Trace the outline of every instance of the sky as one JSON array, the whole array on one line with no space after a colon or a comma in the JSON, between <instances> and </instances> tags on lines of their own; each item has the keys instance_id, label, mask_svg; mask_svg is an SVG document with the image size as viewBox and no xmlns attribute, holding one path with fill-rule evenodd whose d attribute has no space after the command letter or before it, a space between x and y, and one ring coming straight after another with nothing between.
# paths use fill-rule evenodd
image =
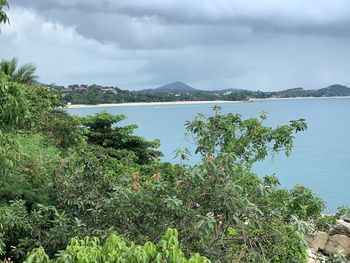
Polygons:
<instances>
[{"instance_id":1,"label":"sky","mask_svg":"<svg viewBox=\"0 0 350 263\"><path fill-rule=\"evenodd\" d=\"M21 63L34 63L37 67L41 82L62 85L75 84L97 84L113 86L133 90L152 88L175 81L182 81L197 89L211 90L231 88L269 91L300 87L311 89L322 88L335 83L350 86L350 1L346 0L199 0L9 0L10 9L6 10L10 19L10 25L1 25L0 40L0 58L5 59L17 57Z\"/></svg>"}]
</instances>

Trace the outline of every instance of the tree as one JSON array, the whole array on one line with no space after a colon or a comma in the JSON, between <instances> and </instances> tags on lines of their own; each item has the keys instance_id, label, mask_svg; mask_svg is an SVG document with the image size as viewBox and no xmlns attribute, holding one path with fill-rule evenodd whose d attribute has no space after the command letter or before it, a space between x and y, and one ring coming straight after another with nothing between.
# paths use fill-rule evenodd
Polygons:
<instances>
[{"instance_id":1,"label":"tree","mask_svg":"<svg viewBox=\"0 0 350 263\"><path fill-rule=\"evenodd\" d=\"M197 146L196 153L201 154L203 160L217 157L223 154L230 154L235 162L242 164L250 165L257 161L261 161L267 157L269 153L275 154L284 149L286 155L290 154L293 144L294 133L306 130L307 126L304 119L290 121L290 125L281 125L273 129L273 128L263 125L263 121L269 116L264 112L260 114L260 119L254 118L243 120L239 114L230 113L226 115L221 114L221 106L214 106L215 116L207 117L202 114L198 114L193 121L188 121L186 124L188 134Z\"/></svg>"},{"instance_id":2,"label":"tree","mask_svg":"<svg viewBox=\"0 0 350 263\"><path fill-rule=\"evenodd\" d=\"M25 88L23 85L10 81L9 78L0 72L0 176L7 174L19 157L19 150L17 141L15 139L13 131L14 131L25 122L29 115L28 101L27 101L24 90Z\"/></svg>"},{"instance_id":3,"label":"tree","mask_svg":"<svg viewBox=\"0 0 350 263\"><path fill-rule=\"evenodd\" d=\"M9 76L15 81L19 83L26 84L32 84L36 79L37 81L38 77L35 73L36 73L36 66L30 63L22 65L22 66L18 68L18 59L14 58L11 60L2 60L0 63L0 71Z\"/></svg>"},{"instance_id":4,"label":"tree","mask_svg":"<svg viewBox=\"0 0 350 263\"><path fill-rule=\"evenodd\" d=\"M116 125L117 123L126 119L125 115L112 115L104 111L91 116L88 116L82 119L82 124L87 128L85 134L87 137L89 143L102 146L107 154L113 157L122 158L126 155L130 156L130 154L135 155L135 163L144 164L151 162L153 160L158 160L160 156L162 156L161 152L156 150L160 144L158 140L148 141L142 137L134 135L134 130L138 127L135 125L129 125L122 127Z\"/></svg>"},{"instance_id":5,"label":"tree","mask_svg":"<svg viewBox=\"0 0 350 263\"><path fill-rule=\"evenodd\" d=\"M307 220L320 213L323 207L323 203L311 193L298 189L290 191L278 188L279 183L276 177L270 176L262 179L251 171L252 164L280 151L290 154L294 134L307 128L303 120L292 121L288 124L272 128L262 124L267 117L264 112L259 119L255 118L243 119L238 114L221 114L220 107L216 107L214 116L207 117L200 114L192 121L187 123L187 131L197 145L197 153L201 154L203 162L199 165L187 168L182 177L177 179L176 193L173 198L178 200L179 217L173 222L183 235L184 249L189 248L194 249L204 255L219 262L303 262L306 255L303 235L295 225L293 220ZM297 200L305 206L304 213L300 214L299 207L292 200Z\"/></svg>"},{"instance_id":6,"label":"tree","mask_svg":"<svg viewBox=\"0 0 350 263\"><path fill-rule=\"evenodd\" d=\"M9 6L7 2L7 0L0 0L0 23L8 23L9 21L9 19L7 15L3 10L6 6L8 8Z\"/></svg>"}]
</instances>

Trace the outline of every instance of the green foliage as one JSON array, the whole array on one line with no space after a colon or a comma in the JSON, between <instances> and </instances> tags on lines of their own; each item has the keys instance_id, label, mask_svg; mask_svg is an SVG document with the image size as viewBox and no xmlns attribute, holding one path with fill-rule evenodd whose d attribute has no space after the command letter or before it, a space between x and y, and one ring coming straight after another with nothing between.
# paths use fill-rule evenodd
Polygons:
<instances>
[{"instance_id":1,"label":"green foliage","mask_svg":"<svg viewBox=\"0 0 350 263\"><path fill-rule=\"evenodd\" d=\"M322 231L329 231L331 227L335 225L336 223L336 219L335 215L321 215L316 221L316 229Z\"/></svg>"},{"instance_id":2,"label":"green foliage","mask_svg":"<svg viewBox=\"0 0 350 263\"><path fill-rule=\"evenodd\" d=\"M325 207L325 203L321 199L321 198L314 193L309 189L301 185L297 185L290 191L290 199L288 203L288 207L289 213L296 215L303 220L307 220L312 218L317 219L322 211Z\"/></svg>"},{"instance_id":3,"label":"green foliage","mask_svg":"<svg viewBox=\"0 0 350 263\"><path fill-rule=\"evenodd\" d=\"M337 219L345 217L346 218L350 218L350 207L348 206L342 206L338 208L337 211L336 215L335 215Z\"/></svg>"},{"instance_id":4,"label":"green foliage","mask_svg":"<svg viewBox=\"0 0 350 263\"><path fill-rule=\"evenodd\" d=\"M180 160L180 162L187 160L189 160L190 155L191 157L190 150L187 148L179 148L175 150L174 153L175 154L174 159L179 158Z\"/></svg>"},{"instance_id":5,"label":"green foliage","mask_svg":"<svg viewBox=\"0 0 350 263\"><path fill-rule=\"evenodd\" d=\"M215 115L211 117L207 117L202 114L198 114L194 120L186 123L186 127L189 134L197 145L196 153L200 153L203 158L212 158L220 154L229 153L234 157L234 161L239 163L250 164L263 159L271 152L274 153L284 150L287 155L291 152L293 140L293 134L306 129L306 125L303 119L291 121L289 125L282 125L274 129L270 127L262 125L263 120L268 116L261 114L260 119L254 118L243 120L239 114L231 114L224 115L220 113L221 106L214 106Z\"/></svg>"},{"instance_id":6,"label":"green foliage","mask_svg":"<svg viewBox=\"0 0 350 263\"><path fill-rule=\"evenodd\" d=\"M129 160L120 161L105 154L94 147L84 147L80 149L73 149L64 160L53 180L51 193L59 209L63 209L70 215L78 217L87 227L90 234L103 237L114 229L121 233L142 241L147 240L149 236L156 238L161 230L166 230L169 218L173 216L167 212L172 208L162 209L158 208L165 206L165 201L173 192L167 182L177 170L169 164L155 163L148 165L138 165Z\"/></svg>"},{"instance_id":7,"label":"green foliage","mask_svg":"<svg viewBox=\"0 0 350 263\"><path fill-rule=\"evenodd\" d=\"M5 244L0 249L1 254L8 254L12 250L11 246L17 244L18 240L24 236L30 229L30 224L28 218L28 213L25 208L24 201L15 201L8 204L10 205L0 206L0 234L2 241L1 243Z\"/></svg>"},{"instance_id":8,"label":"green foliage","mask_svg":"<svg viewBox=\"0 0 350 263\"><path fill-rule=\"evenodd\" d=\"M88 116L82 119L82 124L87 128L85 134L89 143L101 146L105 149L105 153L113 157L120 158L125 154L125 150L130 151L135 156L134 161L140 164L150 163L152 160L156 160L162 155L160 151L154 150L160 146L159 140L151 141L147 141L142 137L132 134L137 127L136 125L128 125L123 127L115 126L119 122L126 119L124 115L112 115L104 111L96 114L92 116Z\"/></svg>"},{"instance_id":9,"label":"green foliage","mask_svg":"<svg viewBox=\"0 0 350 263\"><path fill-rule=\"evenodd\" d=\"M0 73L0 129L7 131L16 128L20 125L24 123L28 117L29 113L29 102L27 101L25 91L24 93L25 88L24 86L11 81L4 74Z\"/></svg>"},{"instance_id":10,"label":"green foliage","mask_svg":"<svg viewBox=\"0 0 350 263\"><path fill-rule=\"evenodd\" d=\"M187 233L182 242L189 248L193 247L202 254L223 262L234 261L251 262L286 262L283 260L295 258L294 262L300 262L305 256L305 242L304 237L288 218L284 218L284 214L287 208L283 200L279 201L275 196L279 192L246 169L235 165L233 161L235 157L227 154L216 158L203 165L186 170L184 176L179 184L177 196L181 198L183 204L182 217L176 220L175 225L181 225L181 231ZM286 192L287 200L291 199L290 193Z\"/></svg>"},{"instance_id":11,"label":"green foliage","mask_svg":"<svg viewBox=\"0 0 350 263\"><path fill-rule=\"evenodd\" d=\"M0 73L0 177L4 175L8 174L20 157L20 153L18 148L18 144L13 133L8 133L15 130L24 123L29 115L28 102L26 99L25 94L21 85L10 81L7 77Z\"/></svg>"},{"instance_id":12,"label":"green foliage","mask_svg":"<svg viewBox=\"0 0 350 263\"><path fill-rule=\"evenodd\" d=\"M68 240L70 235L82 235L86 234L85 227L79 220L72 218L68 218L66 214L57 210L54 206L35 205L29 213L27 204L22 200L12 202L8 205L4 205L0 207L0 235L6 247L2 249L3 253L12 258L19 261L24 258L27 252L38 246L45 246L52 256L58 250L62 249Z\"/></svg>"},{"instance_id":13,"label":"green foliage","mask_svg":"<svg viewBox=\"0 0 350 263\"><path fill-rule=\"evenodd\" d=\"M259 118L242 119L238 114L222 114L219 107L214 107L215 113L211 118L200 114L191 122L187 123L188 136L192 136L203 161L194 167L182 163L190 158L189 150L179 149L175 153L181 164L175 165L159 161L158 141L148 141L134 134L136 125L119 126L125 117L104 112L85 117L72 117L62 110L61 97L48 88L20 84L0 73L0 145L0 177L0 253L6 258L10 257L19 262L25 260L28 251L41 247L27 257L27 262L163 262L210 262L196 254L188 259L195 251L217 262L302 262L305 258L306 236L313 222L320 228L325 228L333 218L319 217L325 204L311 190L299 185L290 190L280 188L278 179L274 175L261 178L251 171L252 164L279 152L290 154L295 133L307 129L304 120L298 120L273 128L264 125L267 114L263 112ZM170 229L162 239L162 234L171 226L179 230L182 243L180 251L177 231ZM337 216L346 216L348 209L342 207ZM57 250L63 252L54 260ZM74 237L69 246L64 250L69 240ZM83 239L84 235L97 237ZM120 236L110 235L117 232Z\"/></svg>"},{"instance_id":14,"label":"green foliage","mask_svg":"<svg viewBox=\"0 0 350 263\"><path fill-rule=\"evenodd\" d=\"M183 101L196 101L235 100L246 100L251 95L244 92L234 93L223 95L225 94L220 95L209 92L200 91L191 93L186 92L176 93L171 92L157 93L138 92L118 89L120 88L113 87L115 92L111 93L107 93L103 91L104 87L96 85L84 86L73 85L65 89L60 92L64 93L63 101L67 103L68 102L74 104L90 104L113 103L142 102L160 102Z\"/></svg>"},{"instance_id":15,"label":"green foliage","mask_svg":"<svg viewBox=\"0 0 350 263\"><path fill-rule=\"evenodd\" d=\"M7 15L3 9L7 7L8 9L9 7L9 6L7 2L7 0L0 0L0 24L3 23L8 23L9 21L9 19Z\"/></svg>"},{"instance_id":16,"label":"green foliage","mask_svg":"<svg viewBox=\"0 0 350 263\"><path fill-rule=\"evenodd\" d=\"M344 263L348 260L346 260L346 256L340 253L336 253L331 255L330 255L325 262L328 263Z\"/></svg>"},{"instance_id":17,"label":"green foliage","mask_svg":"<svg viewBox=\"0 0 350 263\"><path fill-rule=\"evenodd\" d=\"M81 240L74 238L71 240L65 251L60 252L58 258L51 261L42 248L38 248L27 257L26 263L41 263L58 262L76 263L93 262L97 263L110 262L141 262L146 263L150 262L159 263L165 262L174 263L208 263L212 262L204 257L202 257L198 254L194 254L191 258L187 259L179 247L178 234L176 229L168 229L165 234L157 244L146 242L143 246L137 245L119 236L114 235L110 236L101 246L99 238L86 237Z\"/></svg>"},{"instance_id":18,"label":"green foliage","mask_svg":"<svg viewBox=\"0 0 350 263\"><path fill-rule=\"evenodd\" d=\"M83 133L81 126L81 120L77 117L71 116L65 111L61 109L57 109L55 110L51 110L46 117L50 120L43 122L40 128L41 132L45 133L48 138L55 145L61 148L66 149L77 146L84 142Z\"/></svg>"},{"instance_id":19,"label":"green foliage","mask_svg":"<svg viewBox=\"0 0 350 263\"><path fill-rule=\"evenodd\" d=\"M7 134L0 130L0 178L4 178L3 177L8 175L11 170L14 169L15 165L18 161L20 157L20 153L18 143L12 134Z\"/></svg>"},{"instance_id":20,"label":"green foliage","mask_svg":"<svg viewBox=\"0 0 350 263\"><path fill-rule=\"evenodd\" d=\"M16 167L13 167L11 174L5 174L0 182L0 202L6 203L12 200L21 199L25 200L29 206L30 206L36 203L49 203L50 198L48 193L50 178L50 173L54 173L54 168L60 159L58 150L51 146L46 145L44 136L40 134L33 135L18 135L13 139L19 144L17 149L21 154L21 159L16 161Z\"/></svg>"},{"instance_id":21,"label":"green foliage","mask_svg":"<svg viewBox=\"0 0 350 263\"><path fill-rule=\"evenodd\" d=\"M38 77L36 74L35 76L36 68L33 64L25 64L18 68L18 61L15 57L11 60L2 60L0 63L0 72L2 72L10 77L16 82L24 84L32 84L36 79L37 81Z\"/></svg>"},{"instance_id":22,"label":"green foliage","mask_svg":"<svg viewBox=\"0 0 350 263\"><path fill-rule=\"evenodd\" d=\"M311 90L305 90L301 88L291 89L282 91L268 92L244 90L217 90L213 91L195 90L191 89L189 90L175 91L172 89L165 89L161 92L155 92L151 90L132 91L126 90L122 90L116 87L105 87L98 85L79 85L75 84L67 87L68 88L61 87L61 93L64 93L63 101L66 103L79 104L91 104L114 103L139 102L161 102L184 101L251 101L251 99L278 98L305 97L317 97L340 96L350 96L350 90L348 87L339 85L333 85L326 88Z\"/></svg>"}]
</instances>

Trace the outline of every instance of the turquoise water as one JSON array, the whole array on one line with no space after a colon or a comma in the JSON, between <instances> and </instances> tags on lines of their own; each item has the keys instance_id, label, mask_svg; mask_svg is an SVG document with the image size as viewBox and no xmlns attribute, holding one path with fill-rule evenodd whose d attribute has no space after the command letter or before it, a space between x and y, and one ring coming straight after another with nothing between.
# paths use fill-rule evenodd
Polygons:
<instances>
[{"instance_id":1,"label":"turquoise water","mask_svg":"<svg viewBox=\"0 0 350 263\"><path fill-rule=\"evenodd\" d=\"M327 211L334 212L339 205L350 205L350 124L349 120L350 108L350 99L344 98L340 99L304 99L259 101L254 103L238 103L222 104L224 113L241 113L244 117L257 116L261 112L266 110L269 114L269 118L265 123L273 126L287 122L293 119L305 118L308 125L308 130L296 136L293 151L290 157L286 158L282 154L273 160L269 159L255 166L254 170L262 176L275 173L281 181L282 186L290 188L299 183L303 184L312 189L322 197L327 203ZM88 115L103 110L116 114L125 114L129 119L123 123L133 123L139 126L136 133L148 139L161 139L161 150L165 155L163 159L167 161L175 162L173 152L176 148L183 147L193 148L193 145L186 140L184 135L185 131L184 122L192 119L198 113L211 114L213 104L195 104L191 105L131 106L116 107L68 109L71 114ZM198 160L195 156L192 160Z\"/></svg>"}]
</instances>

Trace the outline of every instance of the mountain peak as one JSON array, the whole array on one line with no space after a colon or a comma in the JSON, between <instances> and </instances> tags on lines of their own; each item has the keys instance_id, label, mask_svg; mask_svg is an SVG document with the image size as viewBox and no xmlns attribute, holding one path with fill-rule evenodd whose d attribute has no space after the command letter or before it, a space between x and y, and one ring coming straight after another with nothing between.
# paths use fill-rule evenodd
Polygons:
<instances>
[{"instance_id":1,"label":"mountain peak","mask_svg":"<svg viewBox=\"0 0 350 263\"><path fill-rule=\"evenodd\" d=\"M153 89L144 90L144 92L155 93L182 93L187 92L189 93L194 92L198 92L199 90L193 88L181 81L176 81L171 83L170 83L157 88Z\"/></svg>"}]
</instances>

